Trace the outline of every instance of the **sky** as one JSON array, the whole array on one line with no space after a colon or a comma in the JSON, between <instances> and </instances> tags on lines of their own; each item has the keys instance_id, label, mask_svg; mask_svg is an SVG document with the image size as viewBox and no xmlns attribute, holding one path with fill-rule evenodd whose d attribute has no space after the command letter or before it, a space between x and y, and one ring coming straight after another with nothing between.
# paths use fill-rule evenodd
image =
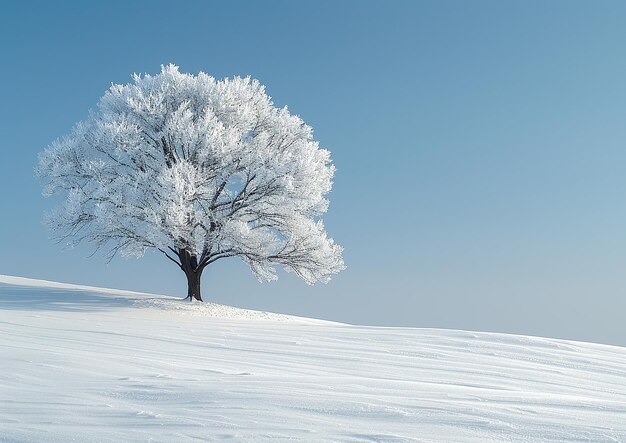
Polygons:
<instances>
[{"instance_id":1,"label":"sky","mask_svg":"<svg viewBox=\"0 0 626 443\"><path fill-rule=\"evenodd\" d=\"M159 73L161 64L176 63L184 73L206 72L216 77L251 75L262 82L277 105L286 105L314 128L316 140L331 152L337 171L325 224L330 236L343 246L347 269L326 285L308 286L292 274L281 273L278 282L260 284L238 259L223 260L207 268L203 276L203 298L218 303L368 325L431 327L506 332L626 345L626 89L626 2L538 1L344 1L303 1L53 2L5 1L0 5L0 143L0 274L183 296L187 294L184 274L164 257L150 252L142 260L117 258L109 263L88 245L69 250L51 240L41 218L55 201L43 198L33 169L40 151L85 118L111 83L129 83L132 73Z\"/></svg>"}]
</instances>

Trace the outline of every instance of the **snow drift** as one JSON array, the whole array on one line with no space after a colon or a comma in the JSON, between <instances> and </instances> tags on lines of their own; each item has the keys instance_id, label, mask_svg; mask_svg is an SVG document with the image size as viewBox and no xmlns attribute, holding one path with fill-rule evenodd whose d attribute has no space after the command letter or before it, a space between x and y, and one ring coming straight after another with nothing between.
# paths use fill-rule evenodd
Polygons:
<instances>
[{"instance_id":1,"label":"snow drift","mask_svg":"<svg viewBox=\"0 0 626 443\"><path fill-rule=\"evenodd\" d=\"M525 336L445 330L354 326L208 304L192 304L166 297L0 276L0 442L49 441L282 441L373 441L382 442L479 441L626 441L626 348Z\"/></svg>"}]
</instances>

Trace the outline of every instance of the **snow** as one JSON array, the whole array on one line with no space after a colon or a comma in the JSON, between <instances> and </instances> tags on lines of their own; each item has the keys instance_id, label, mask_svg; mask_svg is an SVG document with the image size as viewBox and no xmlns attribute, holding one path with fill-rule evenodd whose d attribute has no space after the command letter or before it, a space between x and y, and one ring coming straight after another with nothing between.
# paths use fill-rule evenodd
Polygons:
<instances>
[{"instance_id":1,"label":"snow","mask_svg":"<svg viewBox=\"0 0 626 443\"><path fill-rule=\"evenodd\" d=\"M626 440L626 348L536 337L448 330L355 326L208 304L192 304L169 297L0 276L0 442L210 441L339 441L343 442L576 441L609 442Z\"/></svg>"}]
</instances>

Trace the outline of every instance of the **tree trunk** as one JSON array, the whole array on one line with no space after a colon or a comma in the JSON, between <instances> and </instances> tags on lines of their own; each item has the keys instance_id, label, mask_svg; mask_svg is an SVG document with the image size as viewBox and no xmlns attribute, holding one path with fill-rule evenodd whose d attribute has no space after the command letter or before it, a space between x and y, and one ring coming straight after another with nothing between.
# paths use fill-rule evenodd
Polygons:
<instances>
[{"instance_id":1,"label":"tree trunk","mask_svg":"<svg viewBox=\"0 0 626 443\"><path fill-rule=\"evenodd\" d=\"M188 294L187 298L191 301L194 299L199 301L203 301L201 295L201 280L202 270L197 271L190 269L185 271L187 277L188 287Z\"/></svg>"},{"instance_id":2,"label":"tree trunk","mask_svg":"<svg viewBox=\"0 0 626 443\"><path fill-rule=\"evenodd\" d=\"M204 266L199 267L197 257L185 250L180 250L178 254L181 262L181 268L186 274L188 285L188 293L187 297L190 301L194 300L202 301L201 292L201 277Z\"/></svg>"}]
</instances>

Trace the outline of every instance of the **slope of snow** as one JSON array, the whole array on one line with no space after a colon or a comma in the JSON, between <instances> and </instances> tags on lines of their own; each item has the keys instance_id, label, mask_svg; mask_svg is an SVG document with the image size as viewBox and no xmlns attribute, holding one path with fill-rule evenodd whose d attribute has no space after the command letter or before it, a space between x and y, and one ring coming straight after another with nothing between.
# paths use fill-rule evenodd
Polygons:
<instances>
[{"instance_id":1,"label":"slope of snow","mask_svg":"<svg viewBox=\"0 0 626 443\"><path fill-rule=\"evenodd\" d=\"M0 276L0 442L222 441L454 442L467 441L579 441L602 442L626 441L626 348L542 338L446 330L352 326L220 306L192 304L166 297Z\"/></svg>"},{"instance_id":2,"label":"slope of snow","mask_svg":"<svg viewBox=\"0 0 626 443\"><path fill-rule=\"evenodd\" d=\"M274 313L243 309L212 303L194 303L184 302L180 298L114 289L103 288L54 282L18 277L0 275L0 284L12 285L30 289L26 298L16 297L0 299L0 309L14 304L18 308L28 304L43 303L44 306L66 309L83 309L89 306L98 309L112 305L118 307L139 307L175 311L182 314L194 316L231 319L232 320L268 320L284 322L294 322L310 324L338 324L333 322Z\"/></svg>"}]
</instances>

